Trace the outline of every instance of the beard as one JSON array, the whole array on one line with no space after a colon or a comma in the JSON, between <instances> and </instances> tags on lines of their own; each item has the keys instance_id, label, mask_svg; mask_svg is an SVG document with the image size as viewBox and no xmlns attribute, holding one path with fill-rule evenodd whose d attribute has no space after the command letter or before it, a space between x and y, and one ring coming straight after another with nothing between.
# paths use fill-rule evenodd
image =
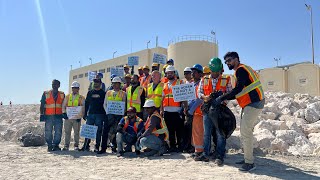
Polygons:
<instances>
[{"instance_id":1,"label":"beard","mask_svg":"<svg viewBox=\"0 0 320 180\"><path fill-rule=\"evenodd\" d=\"M166 78L170 79L168 80L174 80L174 76L171 76Z\"/></svg>"},{"instance_id":2,"label":"beard","mask_svg":"<svg viewBox=\"0 0 320 180\"><path fill-rule=\"evenodd\" d=\"M229 70L230 70L234 69L234 65L228 65Z\"/></svg>"}]
</instances>

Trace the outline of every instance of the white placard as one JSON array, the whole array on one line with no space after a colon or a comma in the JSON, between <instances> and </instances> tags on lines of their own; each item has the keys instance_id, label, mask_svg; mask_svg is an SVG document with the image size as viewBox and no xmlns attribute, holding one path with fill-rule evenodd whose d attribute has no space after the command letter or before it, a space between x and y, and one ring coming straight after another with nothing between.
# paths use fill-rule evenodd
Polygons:
<instances>
[{"instance_id":1,"label":"white placard","mask_svg":"<svg viewBox=\"0 0 320 180\"><path fill-rule=\"evenodd\" d=\"M122 67L111 67L111 71L110 75L114 74L115 75L118 77L123 77L124 75L124 68Z\"/></svg>"},{"instance_id":2,"label":"white placard","mask_svg":"<svg viewBox=\"0 0 320 180\"><path fill-rule=\"evenodd\" d=\"M167 59L166 55L162 54L154 53L153 56L153 62L156 63L162 64L166 64L166 59Z\"/></svg>"},{"instance_id":3,"label":"white placard","mask_svg":"<svg viewBox=\"0 0 320 180\"><path fill-rule=\"evenodd\" d=\"M85 138L92 139L96 139L96 135L98 127L96 126L84 124L85 125L82 125L80 133L80 136Z\"/></svg>"},{"instance_id":4,"label":"white placard","mask_svg":"<svg viewBox=\"0 0 320 180\"><path fill-rule=\"evenodd\" d=\"M125 107L125 102L121 101L108 101L107 104L107 112L105 113L109 114L120 115L124 115Z\"/></svg>"},{"instance_id":5,"label":"white placard","mask_svg":"<svg viewBox=\"0 0 320 180\"><path fill-rule=\"evenodd\" d=\"M172 86L172 90L174 101L177 102L192 100L196 99L195 89L193 84L182 84L180 85Z\"/></svg>"},{"instance_id":6,"label":"white placard","mask_svg":"<svg viewBox=\"0 0 320 180\"><path fill-rule=\"evenodd\" d=\"M131 66L138 65L139 63L139 56L130 56L132 57L128 57L128 65Z\"/></svg>"},{"instance_id":7,"label":"white placard","mask_svg":"<svg viewBox=\"0 0 320 180\"><path fill-rule=\"evenodd\" d=\"M66 112L69 120L70 119L81 119L82 117L82 110L83 106L76 106L74 107L66 107Z\"/></svg>"},{"instance_id":8,"label":"white placard","mask_svg":"<svg viewBox=\"0 0 320 180\"><path fill-rule=\"evenodd\" d=\"M88 74L88 79L91 83L92 82L94 78L95 78L97 73L93 71L89 71Z\"/></svg>"}]
</instances>

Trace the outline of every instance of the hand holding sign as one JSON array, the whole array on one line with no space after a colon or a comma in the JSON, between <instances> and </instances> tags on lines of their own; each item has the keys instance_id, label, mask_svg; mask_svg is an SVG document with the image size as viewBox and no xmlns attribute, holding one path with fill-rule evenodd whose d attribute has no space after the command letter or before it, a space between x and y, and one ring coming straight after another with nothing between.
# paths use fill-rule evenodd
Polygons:
<instances>
[{"instance_id":1,"label":"hand holding sign","mask_svg":"<svg viewBox=\"0 0 320 180\"><path fill-rule=\"evenodd\" d=\"M107 104L107 112L105 113L109 114L122 115L124 115L125 107L125 102L119 101L108 101Z\"/></svg>"},{"instance_id":2,"label":"hand holding sign","mask_svg":"<svg viewBox=\"0 0 320 180\"><path fill-rule=\"evenodd\" d=\"M98 127L96 126L84 124L84 126L83 124L80 132L80 136L86 138L91 139L95 139L96 137L96 135Z\"/></svg>"},{"instance_id":3,"label":"hand holding sign","mask_svg":"<svg viewBox=\"0 0 320 180\"><path fill-rule=\"evenodd\" d=\"M180 85L172 86L172 90L174 101L177 102L192 100L196 99L195 88L194 89L194 84L182 84Z\"/></svg>"},{"instance_id":4,"label":"hand holding sign","mask_svg":"<svg viewBox=\"0 0 320 180\"><path fill-rule=\"evenodd\" d=\"M66 107L66 108L68 119L81 119L82 115L81 113L82 111L83 106L76 106L74 107Z\"/></svg>"}]
</instances>

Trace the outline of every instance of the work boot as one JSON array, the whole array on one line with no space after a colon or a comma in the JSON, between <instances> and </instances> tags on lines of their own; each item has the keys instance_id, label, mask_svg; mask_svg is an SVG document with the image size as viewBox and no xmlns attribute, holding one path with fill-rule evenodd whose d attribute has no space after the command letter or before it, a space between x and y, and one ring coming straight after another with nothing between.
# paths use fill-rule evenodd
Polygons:
<instances>
[{"instance_id":1,"label":"work boot","mask_svg":"<svg viewBox=\"0 0 320 180\"><path fill-rule=\"evenodd\" d=\"M127 152L132 152L132 147L128 145L126 146L124 151Z\"/></svg>"},{"instance_id":2,"label":"work boot","mask_svg":"<svg viewBox=\"0 0 320 180\"><path fill-rule=\"evenodd\" d=\"M245 172L249 172L257 168L255 166L254 164L244 163L240 169L239 167L239 170Z\"/></svg>"},{"instance_id":3,"label":"work boot","mask_svg":"<svg viewBox=\"0 0 320 180\"><path fill-rule=\"evenodd\" d=\"M209 162L209 158L206 156L202 154L203 155L198 156L193 159L196 161L200 161Z\"/></svg>"},{"instance_id":4,"label":"work boot","mask_svg":"<svg viewBox=\"0 0 320 180\"><path fill-rule=\"evenodd\" d=\"M135 150L136 155L140 155L141 152L139 150Z\"/></svg>"},{"instance_id":5,"label":"work boot","mask_svg":"<svg viewBox=\"0 0 320 180\"><path fill-rule=\"evenodd\" d=\"M113 153L117 153L117 149L114 147L111 148L112 152Z\"/></svg>"},{"instance_id":6,"label":"work boot","mask_svg":"<svg viewBox=\"0 0 320 180\"><path fill-rule=\"evenodd\" d=\"M65 147L61 150L64 151L69 151L69 147Z\"/></svg>"},{"instance_id":7,"label":"work boot","mask_svg":"<svg viewBox=\"0 0 320 180\"><path fill-rule=\"evenodd\" d=\"M153 149L147 148L143 150L145 152L149 152Z\"/></svg>"},{"instance_id":8,"label":"work boot","mask_svg":"<svg viewBox=\"0 0 320 180\"><path fill-rule=\"evenodd\" d=\"M201 155L203 153L199 152L196 152L192 153L190 157L194 159L195 158Z\"/></svg>"},{"instance_id":9,"label":"work boot","mask_svg":"<svg viewBox=\"0 0 320 180\"><path fill-rule=\"evenodd\" d=\"M61 151L61 147L60 149L59 145L55 145L52 149L52 151Z\"/></svg>"},{"instance_id":10,"label":"work boot","mask_svg":"<svg viewBox=\"0 0 320 180\"><path fill-rule=\"evenodd\" d=\"M106 153L106 149L101 149L101 150L96 153L98 154L105 154Z\"/></svg>"},{"instance_id":11,"label":"work boot","mask_svg":"<svg viewBox=\"0 0 320 180\"><path fill-rule=\"evenodd\" d=\"M99 151L99 147L95 147L94 150L95 153L98 153Z\"/></svg>"},{"instance_id":12,"label":"work boot","mask_svg":"<svg viewBox=\"0 0 320 180\"><path fill-rule=\"evenodd\" d=\"M74 148L75 151L79 151L79 147L77 146L75 147Z\"/></svg>"},{"instance_id":13,"label":"work boot","mask_svg":"<svg viewBox=\"0 0 320 180\"><path fill-rule=\"evenodd\" d=\"M245 160L243 160L235 162L235 164L245 164Z\"/></svg>"},{"instance_id":14,"label":"work boot","mask_svg":"<svg viewBox=\"0 0 320 180\"><path fill-rule=\"evenodd\" d=\"M153 156L157 154L159 151L155 150L150 150L152 151L146 152L145 151L144 156L147 157Z\"/></svg>"},{"instance_id":15,"label":"work boot","mask_svg":"<svg viewBox=\"0 0 320 180\"><path fill-rule=\"evenodd\" d=\"M164 155L167 151L167 149L165 145L162 145L160 148L160 149L157 154L159 156L163 156L163 153Z\"/></svg>"},{"instance_id":16,"label":"work boot","mask_svg":"<svg viewBox=\"0 0 320 180\"><path fill-rule=\"evenodd\" d=\"M223 160L222 160L218 158L215 160L215 163L219 166L223 166Z\"/></svg>"},{"instance_id":17,"label":"work boot","mask_svg":"<svg viewBox=\"0 0 320 180\"><path fill-rule=\"evenodd\" d=\"M49 152L53 151L53 147L52 146L48 146L47 152L48 151Z\"/></svg>"},{"instance_id":18,"label":"work boot","mask_svg":"<svg viewBox=\"0 0 320 180\"><path fill-rule=\"evenodd\" d=\"M121 151L117 153L117 157L119 157L123 156L124 152L125 151Z\"/></svg>"}]
</instances>

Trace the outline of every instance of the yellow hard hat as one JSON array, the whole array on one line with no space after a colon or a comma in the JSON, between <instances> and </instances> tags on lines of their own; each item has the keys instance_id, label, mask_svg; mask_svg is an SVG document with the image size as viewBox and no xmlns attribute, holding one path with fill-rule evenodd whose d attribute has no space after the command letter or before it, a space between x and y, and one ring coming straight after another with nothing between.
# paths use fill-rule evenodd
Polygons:
<instances>
[{"instance_id":1,"label":"yellow hard hat","mask_svg":"<svg viewBox=\"0 0 320 180\"><path fill-rule=\"evenodd\" d=\"M125 67L123 68L130 68L130 65L129 67L127 64L123 66Z\"/></svg>"},{"instance_id":2,"label":"yellow hard hat","mask_svg":"<svg viewBox=\"0 0 320 180\"><path fill-rule=\"evenodd\" d=\"M143 69L149 69L150 70L149 66L145 65L144 67L143 65Z\"/></svg>"},{"instance_id":3,"label":"yellow hard hat","mask_svg":"<svg viewBox=\"0 0 320 180\"><path fill-rule=\"evenodd\" d=\"M127 78L131 78L133 77L129 74L127 74L126 73L125 78L129 77Z\"/></svg>"},{"instance_id":4,"label":"yellow hard hat","mask_svg":"<svg viewBox=\"0 0 320 180\"><path fill-rule=\"evenodd\" d=\"M168 66L168 64L165 64L163 67L163 69L166 69Z\"/></svg>"},{"instance_id":5,"label":"yellow hard hat","mask_svg":"<svg viewBox=\"0 0 320 180\"><path fill-rule=\"evenodd\" d=\"M204 66L203 69L203 73L210 73L211 72L209 67L208 66Z\"/></svg>"},{"instance_id":6,"label":"yellow hard hat","mask_svg":"<svg viewBox=\"0 0 320 180\"><path fill-rule=\"evenodd\" d=\"M152 67L156 67L160 64L157 63L154 63L153 62Z\"/></svg>"},{"instance_id":7,"label":"yellow hard hat","mask_svg":"<svg viewBox=\"0 0 320 180\"><path fill-rule=\"evenodd\" d=\"M141 66L137 69L139 70L143 70L143 66Z\"/></svg>"}]
</instances>

